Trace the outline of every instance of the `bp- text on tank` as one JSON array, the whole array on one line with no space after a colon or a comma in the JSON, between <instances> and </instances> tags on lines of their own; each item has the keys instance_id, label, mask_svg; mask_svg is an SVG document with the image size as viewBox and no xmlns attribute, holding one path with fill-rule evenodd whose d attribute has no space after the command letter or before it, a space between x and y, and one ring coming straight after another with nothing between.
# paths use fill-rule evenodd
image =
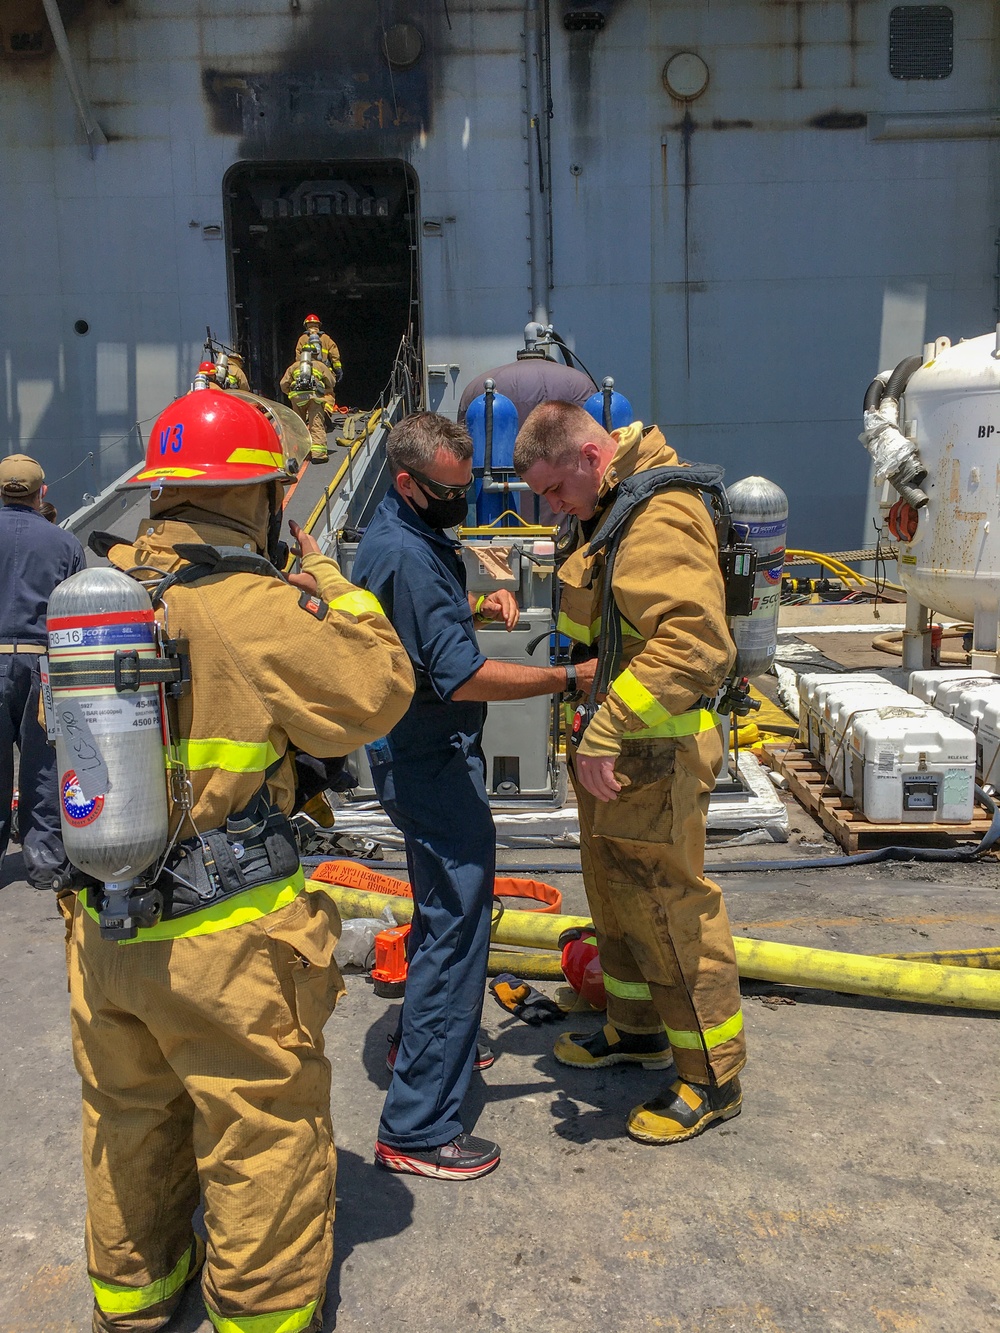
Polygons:
<instances>
[{"instance_id":1,"label":"bp- text on tank","mask_svg":"<svg viewBox=\"0 0 1000 1333\"><path fill-rule=\"evenodd\" d=\"M73 575L55 588L48 606L49 659L62 832L67 857L74 866L106 883L134 880L151 866L167 845L168 817L160 687L154 684L123 691L104 680L91 684L86 674L114 659L117 650L134 653L142 663L157 658L153 604L142 585L116 569L92 568Z\"/></svg>"}]
</instances>

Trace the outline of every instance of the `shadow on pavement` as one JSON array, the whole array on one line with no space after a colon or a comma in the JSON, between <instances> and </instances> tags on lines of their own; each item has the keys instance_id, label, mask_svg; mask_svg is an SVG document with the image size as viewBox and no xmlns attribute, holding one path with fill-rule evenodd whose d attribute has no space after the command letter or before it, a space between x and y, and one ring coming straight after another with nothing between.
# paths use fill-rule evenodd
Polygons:
<instances>
[{"instance_id":1,"label":"shadow on pavement","mask_svg":"<svg viewBox=\"0 0 1000 1333\"><path fill-rule=\"evenodd\" d=\"M337 1207L334 1242L334 1262L328 1282L323 1329L327 1331L334 1329L341 1300L341 1273L352 1271L351 1256L356 1248L399 1234L410 1226L413 1218L413 1197L404 1177L387 1172L352 1152L339 1149L338 1154L337 1183Z\"/></svg>"}]
</instances>

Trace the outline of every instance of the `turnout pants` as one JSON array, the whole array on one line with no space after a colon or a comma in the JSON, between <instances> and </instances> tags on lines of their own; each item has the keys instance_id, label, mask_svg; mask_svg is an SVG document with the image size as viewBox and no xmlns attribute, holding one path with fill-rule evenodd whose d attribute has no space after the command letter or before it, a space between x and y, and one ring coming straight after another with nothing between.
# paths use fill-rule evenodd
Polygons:
<instances>
[{"instance_id":1,"label":"turnout pants","mask_svg":"<svg viewBox=\"0 0 1000 1333\"><path fill-rule=\"evenodd\" d=\"M58 780L55 749L47 743L45 730L38 720L39 688L39 655L26 653L0 654L0 865L5 854L11 830L11 809L14 781L14 746L19 750L18 779L19 798L18 813L19 834L28 880L37 887L48 887L54 875L67 867L61 835L58 798Z\"/></svg>"},{"instance_id":2,"label":"turnout pants","mask_svg":"<svg viewBox=\"0 0 1000 1333\"><path fill-rule=\"evenodd\" d=\"M495 831L485 787L485 764L479 747L426 761L398 760L372 768L384 811L404 835L414 906L408 958L408 972L394 1074L380 1119L379 1140L403 1150L425 1149L445 1144L464 1131L459 1111L470 1082L485 991L495 873Z\"/></svg>"},{"instance_id":3,"label":"turnout pants","mask_svg":"<svg viewBox=\"0 0 1000 1333\"><path fill-rule=\"evenodd\" d=\"M203 1278L204 1299L214 1327L224 1333L298 1333L319 1329L327 1275L331 1264L336 1160L330 1118L330 1066L323 1053L322 1029L344 987L332 953L340 931L336 906L323 894L304 891L283 909L227 930L183 939L118 944L100 939L98 926L75 900L68 948L74 1057L83 1082L83 1160L88 1203L86 1238L88 1265L95 1296L94 1333L150 1333L165 1326L202 1258L191 1218L202 1199L208 1239Z\"/></svg>"},{"instance_id":4,"label":"turnout pants","mask_svg":"<svg viewBox=\"0 0 1000 1333\"><path fill-rule=\"evenodd\" d=\"M300 416L308 427L311 439L311 452L322 453L327 450L327 416L323 399L311 398L306 404L296 405L294 409Z\"/></svg>"},{"instance_id":5,"label":"turnout pants","mask_svg":"<svg viewBox=\"0 0 1000 1333\"><path fill-rule=\"evenodd\" d=\"M727 913L719 886L704 877L705 834L709 795L722 762L721 731L717 729L681 739L625 740L614 770L624 787L615 802L599 802L574 779L580 818L583 874L603 968L610 1023L623 1032L648 1033L666 1029L680 1077L701 1084L722 1083L737 1073L746 1061L737 966Z\"/></svg>"}]
</instances>

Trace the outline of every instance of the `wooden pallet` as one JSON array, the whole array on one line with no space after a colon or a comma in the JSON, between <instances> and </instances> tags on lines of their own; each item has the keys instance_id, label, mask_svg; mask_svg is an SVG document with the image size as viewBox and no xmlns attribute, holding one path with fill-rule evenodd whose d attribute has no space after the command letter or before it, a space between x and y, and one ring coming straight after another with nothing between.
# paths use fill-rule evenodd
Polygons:
<instances>
[{"instance_id":1,"label":"wooden pallet","mask_svg":"<svg viewBox=\"0 0 1000 1333\"><path fill-rule=\"evenodd\" d=\"M843 796L828 780L827 774L806 748L796 743L767 743L759 753L762 762L785 777L792 792L806 810L814 816L848 854L880 846L918 844L930 839L946 839L950 842L979 842L991 826L991 817L978 809L969 824L937 823L880 823L871 821L855 808L852 798Z\"/></svg>"}]
</instances>

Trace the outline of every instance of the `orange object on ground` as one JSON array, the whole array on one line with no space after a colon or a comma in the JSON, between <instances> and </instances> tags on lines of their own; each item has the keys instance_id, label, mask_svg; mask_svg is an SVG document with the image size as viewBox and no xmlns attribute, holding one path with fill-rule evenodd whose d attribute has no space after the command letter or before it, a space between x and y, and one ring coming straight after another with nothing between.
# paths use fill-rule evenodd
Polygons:
<instances>
[{"instance_id":1,"label":"orange object on ground","mask_svg":"<svg viewBox=\"0 0 1000 1333\"><path fill-rule=\"evenodd\" d=\"M322 862L310 873L310 878L322 882L336 884L342 887L365 891L392 894L396 896L413 897L409 883L353 861L343 860ZM542 904L537 910L541 913L560 913L562 905L562 895L559 889L542 881L508 877L495 879L494 895L503 898L512 897L535 901Z\"/></svg>"},{"instance_id":2,"label":"orange object on ground","mask_svg":"<svg viewBox=\"0 0 1000 1333\"><path fill-rule=\"evenodd\" d=\"M405 897L413 897L408 881L376 871L371 868L350 860L323 861L310 874L310 878L321 882L337 884L342 887Z\"/></svg>"},{"instance_id":3,"label":"orange object on ground","mask_svg":"<svg viewBox=\"0 0 1000 1333\"><path fill-rule=\"evenodd\" d=\"M376 994L389 999L403 994L408 969L407 956L407 942L411 929L410 924L388 928L375 937L375 964L371 972Z\"/></svg>"},{"instance_id":4,"label":"orange object on ground","mask_svg":"<svg viewBox=\"0 0 1000 1333\"><path fill-rule=\"evenodd\" d=\"M533 900L543 904L537 910L541 913L560 913L562 905L562 893L557 888L544 882L528 879L498 877L495 881L494 897L512 897Z\"/></svg>"}]
</instances>

